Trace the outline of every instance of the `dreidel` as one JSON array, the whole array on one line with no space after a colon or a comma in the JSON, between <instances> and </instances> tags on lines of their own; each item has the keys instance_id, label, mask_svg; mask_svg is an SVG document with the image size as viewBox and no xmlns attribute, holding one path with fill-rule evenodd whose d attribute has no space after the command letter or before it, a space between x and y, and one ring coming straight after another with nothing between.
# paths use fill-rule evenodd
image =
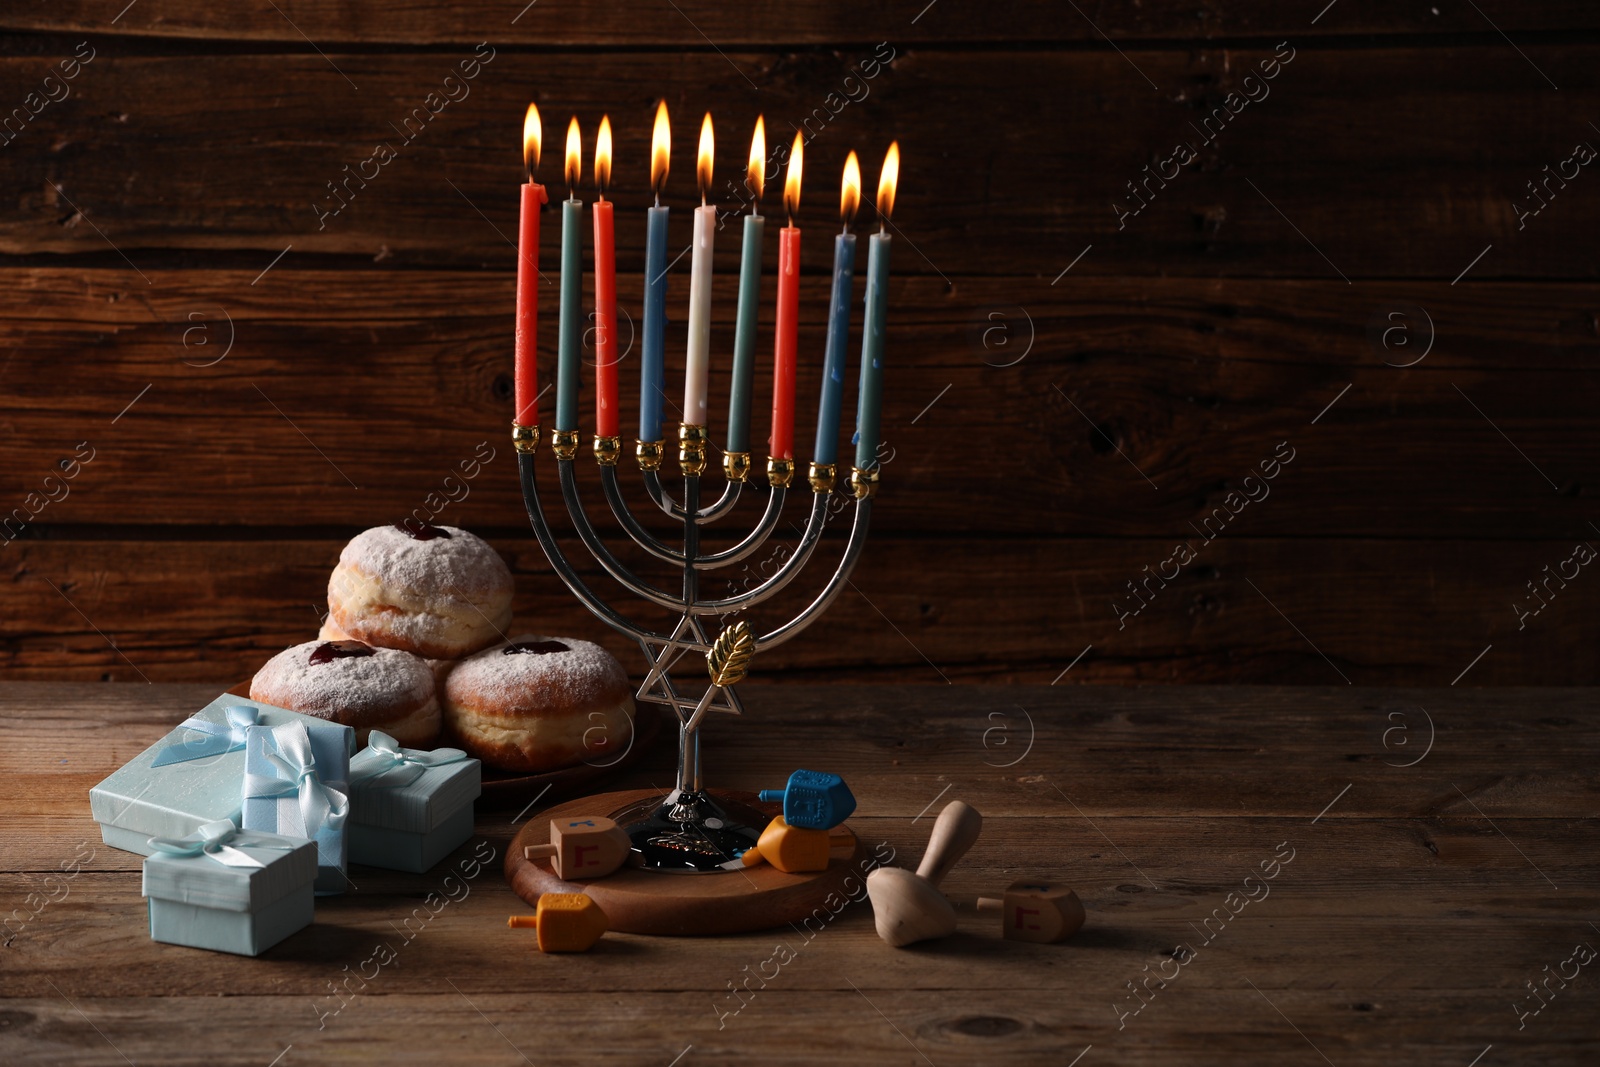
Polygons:
<instances>
[{"instance_id":1,"label":"dreidel","mask_svg":"<svg viewBox=\"0 0 1600 1067\"><path fill-rule=\"evenodd\" d=\"M940 813L933 827L928 847L915 873L900 868L878 867L867 876L866 887L873 906L876 930L881 938L891 946L900 947L919 941L948 936L956 931L957 921L953 906L938 890L938 885L948 871L975 842L981 831L982 817L975 809L960 801L952 801Z\"/></svg>"},{"instance_id":2,"label":"dreidel","mask_svg":"<svg viewBox=\"0 0 1600 1067\"><path fill-rule=\"evenodd\" d=\"M508 918L508 928L534 928L540 952L550 953L586 951L595 944L608 929L608 920L604 912L592 898L580 893L547 893L537 897L535 915L516 915Z\"/></svg>"},{"instance_id":3,"label":"dreidel","mask_svg":"<svg viewBox=\"0 0 1600 1067\"><path fill-rule=\"evenodd\" d=\"M771 821L758 839L758 843L724 866L730 869L753 866L763 860L784 873L826 871L833 854L847 859L855 851L856 839L853 833L842 827L825 830L804 829L788 824L782 815Z\"/></svg>"},{"instance_id":4,"label":"dreidel","mask_svg":"<svg viewBox=\"0 0 1600 1067\"><path fill-rule=\"evenodd\" d=\"M856 809L856 799L839 775L802 769L793 772L783 790L761 790L758 798L764 802L782 802L783 808L782 817L790 827L809 830L827 830L844 822Z\"/></svg>"},{"instance_id":5,"label":"dreidel","mask_svg":"<svg viewBox=\"0 0 1600 1067\"><path fill-rule=\"evenodd\" d=\"M632 843L626 832L612 819L596 816L578 818L552 819L550 823L550 844L524 846L524 857L529 860L545 858L550 859L557 875L564 880L601 878L615 872L626 862L632 850Z\"/></svg>"},{"instance_id":6,"label":"dreidel","mask_svg":"<svg viewBox=\"0 0 1600 1067\"><path fill-rule=\"evenodd\" d=\"M1046 882L1021 880L1013 883L1005 890L1003 898L979 897L976 906L982 910L1001 910L1003 915L1003 935L1006 939L1042 943L1052 943L1066 940L1081 928L1085 920L1085 910L1076 893L1066 886Z\"/></svg>"}]
</instances>

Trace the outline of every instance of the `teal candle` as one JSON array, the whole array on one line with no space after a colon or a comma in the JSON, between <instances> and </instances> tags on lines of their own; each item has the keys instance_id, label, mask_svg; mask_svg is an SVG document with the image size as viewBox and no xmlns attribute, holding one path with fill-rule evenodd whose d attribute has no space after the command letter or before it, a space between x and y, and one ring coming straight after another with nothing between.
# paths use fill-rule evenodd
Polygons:
<instances>
[{"instance_id":1,"label":"teal candle","mask_svg":"<svg viewBox=\"0 0 1600 1067\"><path fill-rule=\"evenodd\" d=\"M889 268L891 239L888 234L879 232L869 238L869 258L866 287L862 359L856 435L856 468L873 469L878 465L876 455L880 439L880 416L882 385L882 364L885 339L886 297Z\"/></svg>"},{"instance_id":2,"label":"teal candle","mask_svg":"<svg viewBox=\"0 0 1600 1067\"><path fill-rule=\"evenodd\" d=\"M556 430L573 431L578 429L577 403L580 380L580 341L583 330L581 314L582 276L581 225L583 202L570 197L562 203L562 227L556 421Z\"/></svg>"},{"instance_id":3,"label":"teal candle","mask_svg":"<svg viewBox=\"0 0 1600 1067\"><path fill-rule=\"evenodd\" d=\"M814 463L831 464L836 462L845 365L845 349L848 339L850 313L849 304L852 291L857 239L853 234L842 233L836 237L832 290L828 323L823 376L814 451ZM876 414L872 423L876 427Z\"/></svg>"},{"instance_id":4,"label":"teal candle","mask_svg":"<svg viewBox=\"0 0 1600 1067\"><path fill-rule=\"evenodd\" d=\"M733 453L749 453L748 433L754 366L754 348L758 323L760 277L761 273L765 219L757 213L745 216L742 252L726 450Z\"/></svg>"}]
</instances>

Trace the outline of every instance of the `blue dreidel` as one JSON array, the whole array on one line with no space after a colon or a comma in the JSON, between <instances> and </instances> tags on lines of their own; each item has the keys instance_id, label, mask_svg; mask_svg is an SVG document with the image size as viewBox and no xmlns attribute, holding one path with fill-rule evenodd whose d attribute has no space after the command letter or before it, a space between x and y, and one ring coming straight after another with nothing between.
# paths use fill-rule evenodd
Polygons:
<instances>
[{"instance_id":1,"label":"blue dreidel","mask_svg":"<svg viewBox=\"0 0 1600 1067\"><path fill-rule=\"evenodd\" d=\"M801 769L793 771L784 790L762 790L758 797L765 802L783 802L783 820L791 827L814 830L827 830L842 823L855 810L856 801L848 787L838 775Z\"/></svg>"}]
</instances>

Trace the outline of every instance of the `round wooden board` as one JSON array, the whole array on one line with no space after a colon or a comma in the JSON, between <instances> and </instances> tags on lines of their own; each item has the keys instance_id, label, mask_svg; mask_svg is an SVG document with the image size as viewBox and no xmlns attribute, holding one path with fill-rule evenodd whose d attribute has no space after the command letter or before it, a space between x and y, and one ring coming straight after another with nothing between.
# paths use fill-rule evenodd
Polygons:
<instances>
[{"instance_id":1,"label":"round wooden board","mask_svg":"<svg viewBox=\"0 0 1600 1067\"><path fill-rule=\"evenodd\" d=\"M594 899L606 913L612 931L677 936L711 935L755 931L801 921L823 905L830 893L849 896L841 884L852 874L864 882L860 866L866 851L859 839L848 859L836 852L826 871L788 875L765 863L735 871L707 874L665 873L627 867L605 878L584 882L565 882L554 873L549 860L524 860L523 846L549 843L549 823L551 819L596 815L613 816L639 801L661 795L656 790L629 790L577 799L552 807L526 823L513 840L505 860L505 876L516 894L533 905L541 893L582 892ZM782 807L760 802L755 793L712 791L714 796L778 815Z\"/></svg>"},{"instance_id":2,"label":"round wooden board","mask_svg":"<svg viewBox=\"0 0 1600 1067\"><path fill-rule=\"evenodd\" d=\"M507 771L484 765L482 772L482 804L511 805L537 798L553 801L572 794L581 788L632 766L659 741L664 712L654 705L637 705L633 718L634 730L628 747L622 755L597 764L582 763L548 772L530 773ZM249 699L250 681L246 680L226 690L231 695Z\"/></svg>"}]
</instances>

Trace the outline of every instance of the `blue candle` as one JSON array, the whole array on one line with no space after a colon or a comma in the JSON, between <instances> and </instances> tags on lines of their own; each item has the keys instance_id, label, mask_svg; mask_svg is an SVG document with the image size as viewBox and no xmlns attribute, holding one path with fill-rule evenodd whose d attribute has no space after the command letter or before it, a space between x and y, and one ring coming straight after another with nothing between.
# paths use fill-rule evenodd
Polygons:
<instances>
[{"instance_id":1,"label":"blue candle","mask_svg":"<svg viewBox=\"0 0 1600 1067\"><path fill-rule=\"evenodd\" d=\"M733 453L749 452L748 430L753 379L755 338L757 330L764 218L757 213L745 217L742 252L726 451Z\"/></svg>"},{"instance_id":2,"label":"blue candle","mask_svg":"<svg viewBox=\"0 0 1600 1067\"><path fill-rule=\"evenodd\" d=\"M562 205L562 228L557 381L556 430L576 431L578 427L577 402L580 378L581 294L582 290L581 231L582 202L570 196Z\"/></svg>"},{"instance_id":3,"label":"blue candle","mask_svg":"<svg viewBox=\"0 0 1600 1067\"><path fill-rule=\"evenodd\" d=\"M666 249L669 208L655 205L648 210L647 244L645 262L645 298L642 343L642 364L639 439L643 441L660 441L664 384L664 345L666 297Z\"/></svg>"},{"instance_id":4,"label":"blue candle","mask_svg":"<svg viewBox=\"0 0 1600 1067\"><path fill-rule=\"evenodd\" d=\"M854 234L842 233L836 237L832 287L822 384L813 461L818 464L832 464L836 461L845 364L845 349L848 339L850 312L849 306L853 283L856 247Z\"/></svg>"},{"instance_id":5,"label":"blue candle","mask_svg":"<svg viewBox=\"0 0 1600 1067\"><path fill-rule=\"evenodd\" d=\"M872 235L869 241L869 257L863 333L863 351L858 405L855 466L866 471L877 468L877 452L880 440L880 418L886 306L891 240L886 230L895 198L899 166L898 142L893 142L886 154L880 177L876 207L880 222L880 232Z\"/></svg>"}]
</instances>

